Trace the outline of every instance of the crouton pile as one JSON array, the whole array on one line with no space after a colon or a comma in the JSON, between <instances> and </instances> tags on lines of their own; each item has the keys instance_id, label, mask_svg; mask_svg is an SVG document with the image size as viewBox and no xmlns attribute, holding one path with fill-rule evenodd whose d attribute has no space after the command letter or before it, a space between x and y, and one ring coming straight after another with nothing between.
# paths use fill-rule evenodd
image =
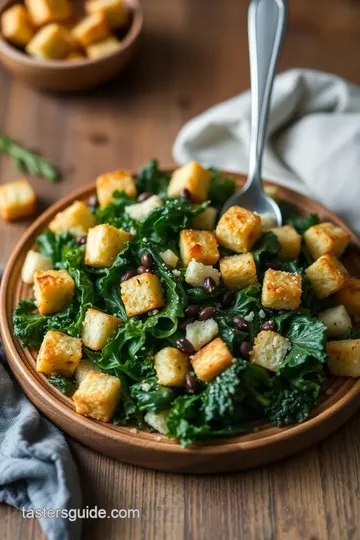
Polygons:
<instances>
[{"instance_id":1,"label":"crouton pile","mask_svg":"<svg viewBox=\"0 0 360 540\"><path fill-rule=\"evenodd\" d=\"M118 36L128 27L130 15L123 0L87 0L84 4L85 13L79 17L75 11L70 0L25 0L24 4L16 3L3 12L1 19L1 31L4 38L13 45L23 50L29 55L37 59L74 61L87 58L96 59L106 56L120 49L122 45Z\"/></svg>"},{"instance_id":2,"label":"crouton pile","mask_svg":"<svg viewBox=\"0 0 360 540\"><path fill-rule=\"evenodd\" d=\"M193 161L174 171L164 192L164 184L156 192L145 191L143 185L127 171L119 170L101 175L96 181L96 198L92 197L91 202L77 201L57 214L48 225L51 241L63 243L62 251L56 260L37 250L29 250L23 265L22 280L34 288L34 302L39 315L49 317L38 355L36 369L47 376L54 374L75 378L78 387L72 397L77 413L108 423L129 397L129 386L138 382L133 370L150 370L151 377L144 382L141 392L148 392L154 383L162 400L205 391L235 365L238 358L265 371L270 378L280 371L293 348L292 337L284 331L287 314L308 315L309 307L304 301L312 294L314 308L310 307L326 339L327 369L336 376L360 377L360 339L350 335L356 318L360 317L360 279L351 276L340 260L350 241L350 233L331 223L318 223L300 231L290 224L275 228L260 216L245 208L234 206L221 215L211 196L212 173ZM89 16L74 27L71 34L86 49L95 35L99 41L107 39L106 24L125 24L117 1L92 0L85 5ZM66 1L59 3L58 12L45 11L46 2L26 1L26 9L15 10L39 25L55 25L68 19L71 13ZM142 400L146 424L159 431L166 431L167 413L159 405L146 408L146 399ZM74 302L80 303L76 321L70 331L52 326L51 317L70 309ZM93 301L81 304L85 284L79 285L79 271L94 286ZM264 264L261 259L265 236L277 248ZM247 291L258 297L246 313ZM34 37L26 44L27 50L33 50ZM124 396L123 379L118 374L128 377ZM186 216L177 215L181 204ZM159 230L166 240L158 241ZM168 210L170 204L175 218Z\"/></svg>"}]
</instances>

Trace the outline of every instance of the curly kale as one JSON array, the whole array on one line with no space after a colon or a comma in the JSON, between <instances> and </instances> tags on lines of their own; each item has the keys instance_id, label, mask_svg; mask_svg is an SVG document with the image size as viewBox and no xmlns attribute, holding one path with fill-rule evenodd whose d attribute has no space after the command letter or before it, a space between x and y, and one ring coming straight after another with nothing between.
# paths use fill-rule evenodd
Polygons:
<instances>
[{"instance_id":1,"label":"curly kale","mask_svg":"<svg viewBox=\"0 0 360 540\"><path fill-rule=\"evenodd\" d=\"M266 414L273 425L278 426L289 425L303 422L308 416L311 409L316 405L316 397L312 394L300 391L295 388L293 389L283 389L273 393L273 400L266 410Z\"/></svg>"}]
</instances>

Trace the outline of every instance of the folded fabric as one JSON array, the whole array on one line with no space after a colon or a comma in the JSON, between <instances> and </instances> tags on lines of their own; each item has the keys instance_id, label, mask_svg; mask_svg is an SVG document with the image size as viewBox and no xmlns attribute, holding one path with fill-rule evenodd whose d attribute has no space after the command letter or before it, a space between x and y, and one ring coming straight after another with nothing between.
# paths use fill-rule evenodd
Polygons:
<instances>
[{"instance_id":1,"label":"folded fabric","mask_svg":"<svg viewBox=\"0 0 360 540\"><path fill-rule=\"evenodd\" d=\"M78 474L68 446L62 433L52 424L40 414L27 398L13 377L7 365L3 349L0 343L0 393L1 397L0 408L0 502L6 503L19 509L63 509L67 510L81 508L81 495ZM81 520L71 521L63 517L53 518L40 518L41 527L50 540L78 540L81 534Z\"/></svg>"},{"instance_id":2,"label":"folded fabric","mask_svg":"<svg viewBox=\"0 0 360 540\"><path fill-rule=\"evenodd\" d=\"M309 195L331 209L347 221L356 232L360 235L360 213L358 209L360 198L360 88L334 75L311 70L295 69L281 74L275 80L263 166L263 177ZM212 166L234 172L247 173L250 137L251 101L250 92L248 91L210 109L187 123L181 130L176 139L173 149L174 159L180 163L195 159L207 166Z\"/></svg>"}]
</instances>

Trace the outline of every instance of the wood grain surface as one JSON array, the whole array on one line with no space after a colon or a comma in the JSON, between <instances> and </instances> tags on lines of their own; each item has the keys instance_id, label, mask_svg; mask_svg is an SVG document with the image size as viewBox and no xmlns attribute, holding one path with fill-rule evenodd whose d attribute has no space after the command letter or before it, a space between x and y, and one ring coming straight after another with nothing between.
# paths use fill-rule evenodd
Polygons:
<instances>
[{"instance_id":1,"label":"wood grain surface","mask_svg":"<svg viewBox=\"0 0 360 540\"><path fill-rule=\"evenodd\" d=\"M93 181L98 173L118 167L136 168L151 156L158 156L163 166L172 165L171 144L178 130L185 121L209 106L248 87L248 74L246 23L247 0L142 0L145 16L145 33L137 56L131 66L114 82L92 94L63 97L36 93L11 78L4 69L0 68L0 130L41 151L60 165L65 174L65 180L55 188L38 179L32 181L41 200L39 211L77 186ZM359 462L360 420L359 414L331 437L307 452L277 464L238 474L206 476L188 476L159 473L120 464L69 440L80 472L85 505L107 508L139 508L140 519L84 521L84 539L203 540L216 539L347 540L360 538ZM334 72L360 84L359 50L360 42L360 1L354 0L290 0L293 15L279 69L306 67ZM37 522L24 520L16 510L3 505L0 509L0 538L6 540L41 540L45 539ZM3 265L27 223L8 225L0 222L2 245L0 255ZM15 180L19 174L7 158L0 161L0 182Z\"/></svg>"}]
</instances>

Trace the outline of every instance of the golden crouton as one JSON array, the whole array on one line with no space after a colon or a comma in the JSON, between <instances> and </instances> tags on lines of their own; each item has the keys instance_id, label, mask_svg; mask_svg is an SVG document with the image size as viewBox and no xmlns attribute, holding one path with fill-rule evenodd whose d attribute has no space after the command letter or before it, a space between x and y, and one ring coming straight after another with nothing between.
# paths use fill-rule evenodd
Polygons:
<instances>
[{"instance_id":1,"label":"golden crouton","mask_svg":"<svg viewBox=\"0 0 360 540\"><path fill-rule=\"evenodd\" d=\"M300 275L295 273L291 273L270 269L265 272L263 283L262 292L262 304L265 308L287 310L293 310L298 308L301 302L302 286L302 279Z\"/></svg>"},{"instance_id":2,"label":"golden crouton","mask_svg":"<svg viewBox=\"0 0 360 540\"><path fill-rule=\"evenodd\" d=\"M122 322L121 320L105 313L88 307L83 323L82 334L82 341L85 346L96 351L103 349L109 340L115 336L118 327Z\"/></svg>"},{"instance_id":3,"label":"golden crouton","mask_svg":"<svg viewBox=\"0 0 360 540\"><path fill-rule=\"evenodd\" d=\"M32 37L34 33L34 29L31 22L26 8L20 4L16 4L3 12L1 19L1 30L3 37L13 44L19 47L25 47Z\"/></svg>"},{"instance_id":4,"label":"golden crouton","mask_svg":"<svg viewBox=\"0 0 360 540\"><path fill-rule=\"evenodd\" d=\"M220 259L220 269L222 278L226 286L227 287L234 290L239 290L257 282L257 271L254 259L252 253L248 253L244 254L240 254L226 257Z\"/></svg>"},{"instance_id":5,"label":"golden crouton","mask_svg":"<svg viewBox=\"0 0 360 540\"><path fill-rule=\"evenodd\" d=\"M331 373L336 376L353 377L355 378L360 376L360 339L349 339L351 340L329 341L326 346L326 351L328 355L328 366Z\"/></svg>"},{"instance_id":6,"label":"golden crouton","mask_svg":"<svg viewBox=\"0 0 360 540\"><path fill-rule=\"evenodd\" d=\"M108 375L97 371L89 370L79 386L79 387L72 397L75 404L76 412L89 417L106 422L110 421L120 400L121 392L121 382L117 377Z\"/></svg>"},{"instance_id":7,"label":"golden crouton","mask_svg":"<svg viewBox=\"0 0 360 540\"><path fill-rule=\"evenodd\" d=\"M171 197L180 195L185 188L190 192L192 201L201 203L207 200L211 181L211 172L204 168L198 163L196 161L192 161L175 170L172 174L168 189L168 196Z\"/></svg>"},{"instance_id":8,"label":"golden crouton","mask_svg":"<svg viewBox=\"0 0 360 540\"><path fill-rule=\"evenodd\" d=\"M130 317L144 313L164 306L164 300L160 280L156 275L149 273L143 273L120 284L121 290L121 294L127 316Z\"/></svg>"},{"instance_id":9,"label":"golden crouton","mask_svg":"<svg viewBox=\"0 0 360 540\"><path fill-rule=\"evenodd\" d=\"M117 28L125 26L128 22L129 18L128 9L127 11L126 5L123 0L90 0L85 3L85 9L88 14L102 13L107 20L111 28Z\"/></svg>"},{"instance_id":10,"label":"golden crouton","mask_svg":"<svg viewBox=\"0 0 360 540\"><path fill-rule=\"evenodd\" d=\"M111 36L101 41L90 45L86 49L87 56L92 59L96 59L101 58L121 49L122 45L120 41L114 36Z\"/></svg>"},{"instance_id":11,"label":"golden crouton","mask_svg":"<svg viewBox=\"0 0 360 540\"><path fill-rule=\"evenodd\" d=\"M64 59L70 51L71 46L70 43L70 37L68 31L57 23L51 23L38 30L38 31L27 45L25 50L29 55L40 58L47 59Z\"/></svg>"},{"instance_id":12,"label":"golden crouton","mask_svg":"<svg viewBox=\"0 0 360 540\"><path fill-rule=\"evenodd\" d=\"M25 0L25 4L29 12L32 23L36 26L42 26L49 23L62 22L69 18L73 12L70 0Z\"/></svg>"},{"instance_id":13,"label":"golden crouton","mask_svg":"<svg viewBox=\"0 0 360 540\"><path fill-rule=\"evenodd\" d=\"M73 50L63 59L66 60L73 61L82 60L86 58L84 54L81 51L77 50Z\"/></svg>"},{"instance_id":14,"label":"golden crouton","mask_svg":"<svg viewBox=\"0 0 360 540\"><path fill-rule=\"evenodd\" d=\"M329 222L325 222L311 227L305 232L304 237L306 245L310 253L314 260L329 252L331 252L339 258L345 250L349 243L350 239L350 235L342 229Z\"/></svg>"},{"instance_id":15,"label":"golden crouton","mask_svg":"<svg viewBox=\"0 0 360 540\"><path fill-rule=\"evenodd\" d=\"M360 317L360 278L350 277L345 286L337 292L334 296L335 302L339 304L343 304L349 314Z\"/></svg>"},{"instance_id":16,"label":"golden crouton","mask_svg":"<svg viewBox=\"0 0 360 540\"><path fill-rule=\"evenodd\" d=\"M280 194L279 188L277 186L273 185L265 185L264 188L265 193L270 197L276 201L278 201L281 199Z\"/></svg>"},{"instance_id":17,"label":"golden crouton","mask_svg":"<svg viewBox=\"0 0 360 540\"><path fill-rule=\"evenodd\" d=\"M325 298L336 292L346 285L349 275L347 271L333 253L327 253L321 257L305 270L306 274L312 285L318 298Z\"/></svg>"},{"instance_id":18,"label":"golden crouton","mask_svg":"<svg viewBox=\"0 0 360 540\"><path fill-rule=\"evenodd\" d=\"M57 213L53 220L49 224L49 229L56 234L61 234L65 232L69 232L75 236L85 236L90 228L95 226L95 218L83 201L76 201L61 212Z\"/></svg>"},{"instance_id":19,"label":"golden crouton","mask_svg":"<svg viewBox=\"0 0 360 540\"><path fill-rule=\"evenodd\" d=\"M21 277L24 282L28 284L34 284L34 275L36 271L43 270L48 270L53 268L52 260L39 253L32 250L29 250L26 256L22 269L21 273Z\"/></svg>"},{"instance_id":20,"label":"golden crouton","mask_svg":"<svg viewBox=\"0 0 360 540\"><path fill-rule=\"evenodd\" d=\"M163 206L164 204L160 198L156 195L154 195L139 203L130 205L125 207L125 212L128 213L131 218L139 221L144 220L147 216L151 214L152 211Z\"/></svg>"},{"instance_id":21,"label":"golden crouton","mask_svg":"<svg viewBox=\"0 0 360 540\"><path fill-rule=\"evenodd\" d=\"M271 371L276 372L281 365L288 351L291 347L289 340L274 331L261 331L256 337L254 345L250 355L250 360L251 362Z\"/></svg>"},{"instance_id":22,"label":"golden crouton","mask_svg":"<svg viewBox=\"0 0 360 540\"><path fill-rule=\"evenodd\" d=\"M186 338L192 345L196 351L200 350L204 346L214 339L218 335L219 331L218 325L214 319L211 318L204 321L196 321L186 325Z\"/></svg>"},{"instance_id":23,"label":"golden crouton","mask_svg":"<svg viewBox=\"0 0 360 540\"><path fill-rule=\"evenodd\" d=\"M127 242L131 240L132 235L126 231L114 227L108 224L101 224L89 229L86 245L85 258L85 264L89 266L100 268L109 267L113 264L117 256L125 247Z\"/></svg>"},{"instance_id":24,"label":"golden crouton","mask_svg":"<svg viewBox=\"0 0 360 540\"><path fill-rule=\"evenodd\" d=\"M9 221L28 216L34 213L36 206L36 197L34 191L29 183L26 179L17 180L19 181L4 184L0 186L0 213L3 219Z\"/></svg>"},{"instance_id":25,"label":"golden crouton","mask_svg":"<svg viewBox=\"0 0 360 540\"><path fill-rule=\"evenodd\" d=\"M211 266L200 263L194 260L191 260L186 269L185 278L186 282L194 287L201 287L204 285L204 281L207 277L211 277L215 282L216 286L220 284L221 273L216 269Z\"/></svg>"},{"instance_id":26,"label":"golden crouton","mask_svg":"<svg viewBox=\"0 0 360 540\"><path fill-rule=\"evenodd\" d=\"M92 361L88 359L81 359L74 373L75 380L78 386L79 386L82 381L83 381L87 374L90 370L99 371L100 371L100 368Z\"/></svg>"},{"instance_id":27,"label":"golden crouton","mask_svg":"<svg viewBox=\"0 0 360 540\"><path fill-rule=\"evenodd\" d=\"M159 385L180 387L184 385L186 376L189 370L189 364L188 357L177 349L170 347L166 347L157 353L154 358L154 366L157 376Z\"/></svg>"},{"instance_id":28,"label":"golden crouton","mask_svg":"<svg viewBox=\"0 0 360 540\"><path fill-rule=\"evenodd\" d=\"M318 318L324 323L327 328L327 337L339 337L343 336L352 328L352 324L351 319L343 304L335 307L330 308L318 314Z\"/></svg>"},{"instance_id":29,"label":"golden crouton","mask_svg":"<svg viewBox=\"0 0 360 540\"><path fill-rule=\"evenodd\" d=\"M270 230L278 239L281 247L280 254L280 258L284 260L293 260L298 259L300 253L301 243L301 236L297 232L293 226L286 226L271 228Z\"/></svg>"},{"instance_id":30,"label":"golden crouton","mask_svg":"<svg viewBox=\"0 0 360 540\"><path fill-rule=\"evenodd\" d=\"M209 231L201 231L193 229L185 229L180 231L180 242L179 244L181 260L186 267L193 258L198 262L208 265L214 264L218 261L219 257L218 245L215 234Z\"/></svg>"},{"instance_id":31,"label":"golden crouton","mask_svg":"<svg viewBox=\"0 0 360 540\"><path fill-rule=\"evenodd\" d=\"M192 229L197 229L211 231L215 230L217 214L218 213L217 209L209 206L204 211L197 215L192 217L189 222Z\"/></svg>"},{"instance_id":32,"label":"golden crouton","mask_svg":"<svg viewBox=\"0 0 360 540\"><path fill-rule=\"evenodd\" d=\"M99 201L100 206L104 207L108 204L113 201L113 194L115 191L124 192L131 197L137 197L137 191L134 179L128 171L122 170L117 170L117 171L106 173L99 176L96 180L97 197Z\"/></svg>"},{"instance_id":33,"label":"golden crouton","mask_svg":"<svg viewBox=\"0 0 360 540\"><path fill-rule=\"evenodd\" d=\"M224 342L220 338L216 338L190 358L190 361L197 377L201 380L208 382L212 381L217 376L232 365L233 358L229 350Z\"/></svg>"},{"instance_id":34,"label":"golden crouton","mask_svg":"<svg viewBox=\"0 0 360 540\"><path fill-rule=\"evenodd\" d=\"M72 300L75 293L75 284L69 273L65 270L43 270L41 271L36 271L34 275L34 294L39 313L43 315L59 312L63 310Z\"/></svg>"},{"instance_id":35,"label":"golden crouton","mask_svg":"<svg viewBox=\"0 0 360 540\"><path fill-rule=\"evenodd\" d=\"M110 35L110 31L109 26L103 14L99 13L89 15L84 18L72 29L71 34L74 39L81 45L86 48L90 45L104 40Z\"/></svg>"},{"instance_id":36,"label":"golden crouton","mask_svg":"<svg viewBox=\"0 0 360 540\"><path fill-rule=\"evenodd\" d=\"M232 206L225 212L218 222L216 230L216 236L219 244L238 253L246 253L250 251L255 243L262 235L262 229L260 216L246 209L236 206Z\"/></svg>"},{"instance_id":37,"label":"golden crouton","mask_svg":"<svg viewBox=\"0 0 360 540\"><path fill-rule=\"evenodd\" d=\"M82 355L82 346L80 338L71 337L61 332L49 330L46 334L41 345L38 355L36 365L36 370L41 373L48 375L54 373L61 374L67 377L71 377L79 363Z\"/></svg>"},{"instance_id":38,"label":"golden crouton","mask_svg":"<svg viewBox=\"0 0 360 540\"><path fill-rule=\"evenodd\" d=\"M169 265L173 266L175 268L177 264L179 259L178 257L172 250L168 249L163 252L160 252L160 255L164 262Z\"/></svg>"}]
</instances>

